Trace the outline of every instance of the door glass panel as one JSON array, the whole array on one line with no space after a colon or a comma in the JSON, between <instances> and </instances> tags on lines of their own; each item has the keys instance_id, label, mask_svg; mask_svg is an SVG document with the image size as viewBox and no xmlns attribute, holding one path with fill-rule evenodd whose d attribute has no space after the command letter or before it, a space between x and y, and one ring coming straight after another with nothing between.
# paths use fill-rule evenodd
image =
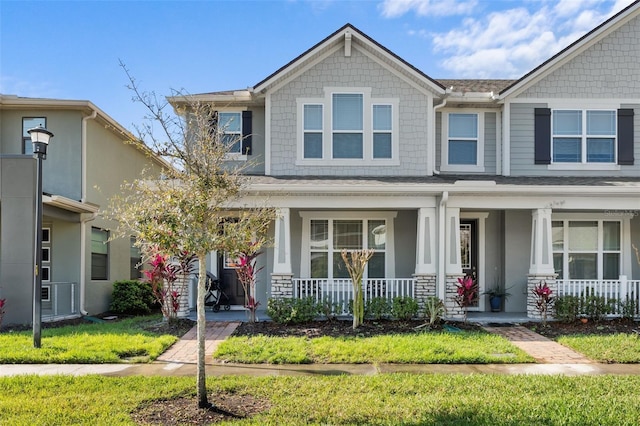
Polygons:
<instances>
[{"instance_id":1,"label":"door glass panel","mask_svg":"<svg viewBox=\"0 0 640 426\"><path fill-rule=\"evenodd\" d=\"M598 223L595 221L577 221L569 223L569 249L572 250L584 251L591 250L596 251L598 247Z\"/></svg>"},{"instance_id":2,"label":"door glass panel","mask_svg":"<svg viewBox=\"0 0 640 426\"><path fill-rule=\"evenodd\" d=\"M460 233L461 255L461 265L462 269L469 269L472 267L471 262L471 249L472 251L471 242L471 224L460 224Z\"/></svg>"}]
</instances>

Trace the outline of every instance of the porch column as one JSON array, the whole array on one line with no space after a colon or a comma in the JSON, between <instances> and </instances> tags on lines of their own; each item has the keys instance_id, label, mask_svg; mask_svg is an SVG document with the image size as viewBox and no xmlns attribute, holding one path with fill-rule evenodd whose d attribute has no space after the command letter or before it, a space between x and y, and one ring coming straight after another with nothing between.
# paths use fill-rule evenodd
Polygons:
<instances>
[{"instance_id":1,"label":"porch column","mask_svg":"<svg viewBox=\"0 0 640 426\"><path fill-rule=\"evenodd\" d=\"M290 208L281 208L276 210L274 245L274 259L273 268L271 276L271 297L278 298L289 298L293 297L293 285L292 280L293 276L291 264L291 260L290 245L291 241L290 224Z\"/></svg>"},{"instance_id":2,"label":"porch column","mask_svg":"<svg viewBox=\"0 0 640 426\"><path fill-rule=\"evenodd\" d=\"M418 214L416 248L416 262L415 273L413 274L414 284L414 294L422 312L423 311L427 297L436 296L436 238L437 236L435 231L436 221L436 207L418 208Z\"/></svg>"},{"instance_id":3,"label":"porch column","mask_svg":"<svg viewBox=\"0 0 640 426\"><path fill-rule=\"evenodd\" d=\"M553 261L551 207L532 210L532 226L531 249L530 266L527 283L527 315L529 318L540 319L542 318L536 306L536 298L533 293L534 288L539 285L546 283L551 290L554 297L557 296L557 289L556 276ZM547 312L547 319L553 319L556 311L552 309Z\"/></svg>"},{"instance_id":4,"label":"porch column","mask_svg":"<svg viewBox=\"0 0 640 426\"><path fill-rule=\"evenodd\" d=\"M440 250L444 252L445 260L445 270L446 278L444 296L444 301L447 311L447 318L459 320L463 319L464 315L462 310L455 301L458 278L463 277L461 262L460 243L460 208L447 207L445 217L445 246Z\"/></svg>"}]
</instances>

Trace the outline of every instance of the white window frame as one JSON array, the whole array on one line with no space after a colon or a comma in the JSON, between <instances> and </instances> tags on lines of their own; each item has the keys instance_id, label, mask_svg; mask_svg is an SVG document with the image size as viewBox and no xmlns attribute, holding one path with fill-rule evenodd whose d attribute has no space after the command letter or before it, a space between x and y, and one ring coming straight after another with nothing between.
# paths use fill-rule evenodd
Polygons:
<instances>
[{"instance_id":1,"label":"white window frame","mask_svg":"<svg viewBox=\"0 0 640 426\"><path fill-rule=\"evenodd\" d=\"M569 253L581 253L581 251L573 250L569 250L569 240L568 235L570 222L598 222L598 234L597 251L582 251L585 253L596 253L597 263L597 276L596 280L603 280L603 261L605 253L619 253L619 267L620 275L631 275L631 257L629 235L631 216L627 215L618 216L584 213L586 214L552 214L552 222L563 221L563 250L552 249L552 254L563 253L563 265L564 277L559 279L569 280L570 279L581 279L568 276L569 272ZM620 222L620 248L618 251L614 250L603 250L603 243L604 239L603 230L603 222Z\"/></svg>"},{"instance_id":2,"label":"white window frame","mask_svg":"<svg viewBox=\"0 0 640 426\"><path fill-rule=\"evenodd\" d=\"M22 142L21 153L25 155L33 155L33 148L32 144L31 137L27 131L31 128L36 127L40 125L45 128L47 127L46 122L47 122L47 118L43 116L27 116L22 118ZM37 121L36 125L31 124L28 126L24 125L26 120L33 120Z\"/></svg>"},{"instance_id":3,"label":"white window frame","mask_svg":"<svg viewBox=\"0 0 640 426\"><path fill-rule=\"evenodd\" d=\"M296 165L309 166L395 166L400 165L399 156L399 98L376 98L371 95L372 87L325 87L323 98L297 98L297 156ZM363 158L333 158L333 136L332 109L334 94L363 94ZM391 158L373 158L373 105L390 105L392 110L392 127L391 134L392 144L391 148L392 154ZM322 158L304 158L304 105L323 105Z\"/></svg>"},{"instance_id":4,"label":"white window frame","mask_svg":"<svg viewBox=\"0 0 640 426\"><path fill-rule=\"evenodd\" d=\"M547 170L576 171L596 171L600 170L609 171L617 171L622 169L617 163L618 156L617 129L617 110L621 107L620 102L612 102L605 99L598 100L588 99L559 100L549 99L547 103L548 107L552 112L552 119L553 121L553 111L558 110L609 111L614 111L616 118L616 135L614 144L615 148L615 156L614 163L553 163L553 122L551 120L550 138L551 148L550 146L551 160L551 164L547 165ZM582 149L586 156L586 144ZM585 119L582 126L586 126Z\"/></svg>"},{"instance_id":5,"label":"white window frame","mask_svg":"<svg viewBox=\"0 0 640 426\"><path fill-rule=\"evenodd\" d=\"M446 110L442 111L442 122L441 162L441 171L468 172L485 172L484 158L485 144L484 136L485 120L485 111L476 109L459 109L455 110ZM476 153L477 163L473 165L449 164L449 116L452 114L473 114L477 115L477 149Z\"/></svg>"},{"instance_id":6,"label":"white window frame","mask_svg":"<svg viewBox=\"0 0 640 426\"><path fill-rule=\"evenodd\" d=\"M50 302L51 300L51 285L42 285L41 290L41 301L46 302ZM44 293L46 294L46 297L42 297L43 292Z\"/></svg>"},{"instance_id":7,"label":"white window frame","mask_svg":"<svg viewBox=\"0 0 640 426\"><path fill-rule=\"evenodd\" d=\"M329 220L329 237L328 260L330 265L332 261L332 253L336 252L332 248L332 222L336 220L359 220L363 221L374 220L385 220L386 230L385 257L385 278L395 278L395 261L394 238L394 220L397 215L396 211L382 212L356 212L324 211L307 211L299 213L303 221L302 227L301 264L300 269L302 278L309 278L311 273L310 269L311 261L310 255L311 251L310 243L311 233L311 220ZM328 279L332 279L331 266L329 268L329 275ZM365 236L363 239L363 246L366 246L367 241ZM367 234L366 228L363 228L363 234Z\"/></svg>"},{"instance_id":8,"label":"white window frame","mask_svg":"<svg viewBox=\"0 0 640 426\"><path fill-rule=\"evenodd\" d=\"M239 134L240 152L227 152L225 156L225 160L234 161L248 161L248 156L242 153L242 125L243 127L242 118L242 112L248 109L240 109L236 108L232 109L228 108L217 108L218 114L223 113L236 113L240 115L240 132ZM225 133L223 128L223 133Z\"/></svg>"},{"instance_id":9,"label":"white window frame","mask_svg":"<svg viewBox=\"0 0 640 426\"><path fill-rule=\"evenodd\" d=\"M556 108L551 110L551 160L552 164L567 166L576 165L592 167L592 166L609 168L613 165L617 165L618 150L617 109L603 108ZM572 138L581 140L581 162L554 162L554 139L556 136L553 131L554 114L561 111L579 111L581 114L581 133L574 135L558 135L557 138ZM614 127L616 135L587 135L587 112L597 112L599 111L612 113L615 121ZM605 163L603 162L587 162L587 139L610 139L613 138L614 150L614 157L612 162Z\"/></svg>"}]
</instances>

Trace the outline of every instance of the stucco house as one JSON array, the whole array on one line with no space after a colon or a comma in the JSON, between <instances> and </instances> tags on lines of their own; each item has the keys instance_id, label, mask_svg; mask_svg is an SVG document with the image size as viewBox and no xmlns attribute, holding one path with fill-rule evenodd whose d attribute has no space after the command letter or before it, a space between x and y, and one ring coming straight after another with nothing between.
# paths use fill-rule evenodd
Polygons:
<instances>
[{"instance_id":1,"label":"stucco house","mask_svg":"<svg viewBox=\"0 0 640 426\"><path fill-rule=\"evenodd\" d=\"M128 238L108 241L113 224L97 215L124 181L138 177L143 168L162 165L161 160L124 142L133 138L121 125L90 101L28 98L0 95L0 297L7 301L4 323L26 324L32 322L34 246L35 162L31 155L32 147L27 130L40 125L54 133L43 165L43 267L42 316L45 321L108 311L114 281L138 278L140 271L134 267L139 261L139 255Z\"/></svg>"},{"instance_id":2,"label":"stucco house","mask_svg":"<svg viewBox=\"0 0 640 426\"><path fill-rule=\"evenodd\" d=\"M252 194L243 201L267 199L280 213L273 227L274 247L267 250L258 286L258 299L309 296L343 302L350 297L348 277L339 255L340 249L375 248L365 279L365 297L411 295L421 302L432 294L446 301L450 318L462 315L453 301L457 279L468 273L476 275L481 293L500 282L510 288L504 311L537 316L530 290L544 280L557 295L593 291L608 298L638 300L640 292L640 268L631 245L640 245L640 162L640 83L640 3L635 2L518 80L444 80L428 76L348 23L249 89L193 95L194 100L210 103L235 133L251 135L236 145L235 161L258 160L252 170ZM239 296L231 264L213 252L210 267ZM471 310L489 311L487 299L483 296Z\"/></svg>"}]
</instances>

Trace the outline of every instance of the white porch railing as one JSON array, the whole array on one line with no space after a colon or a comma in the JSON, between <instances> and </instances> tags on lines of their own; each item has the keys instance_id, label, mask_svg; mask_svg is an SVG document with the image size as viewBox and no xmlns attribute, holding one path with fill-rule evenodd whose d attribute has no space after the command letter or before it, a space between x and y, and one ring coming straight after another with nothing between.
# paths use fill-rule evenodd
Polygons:
<instances>
[{"instance_id":1,"label":"white porch railing","mask_svg":"<svg viewBox=\"0 0 640 426\"><path fill-rule=\"evenodd\" d=\"M69 318L80 317L80 295L78 283L72 282L46 282L41 284L43 289L42 295L43 297L41 302L42 310L42 321L55 321Z\"/></svg>"},{"instance_id":2,"label":"white porch railing","mask_svg":"<svg viewBox=\"0 0 640 426\"><path fill-rule=\"evenodd\" d=\"M353 287L350 279L330 279L298 278L293 280L294 297L299 298L312 297L316 303L326 303L333 307L334 314L339 315L345 315L350 314L349 309L350 302L353 298ZM363 291L365 303L375 297L382 297L390 301L395 297L414 297L414 280L411 278L376 278L363 280Z\"/></svg>"},{"instance_id":3,"label":"white porch railing","mask_svg":"<svg viewBox=\"0 0 640 426\"><path fill-rule=\"evenodd\" d=\"M604 303L611 311L608 316L623 316L623 305L626 304L628 310L633 310L633 317L640 317L640 280L629 280L624 276L620 276L619 280L557 280L558 296L565 296L567 295L579 297L583 303L590 296L601 297Z\"/></svg>"}]
</instances>

